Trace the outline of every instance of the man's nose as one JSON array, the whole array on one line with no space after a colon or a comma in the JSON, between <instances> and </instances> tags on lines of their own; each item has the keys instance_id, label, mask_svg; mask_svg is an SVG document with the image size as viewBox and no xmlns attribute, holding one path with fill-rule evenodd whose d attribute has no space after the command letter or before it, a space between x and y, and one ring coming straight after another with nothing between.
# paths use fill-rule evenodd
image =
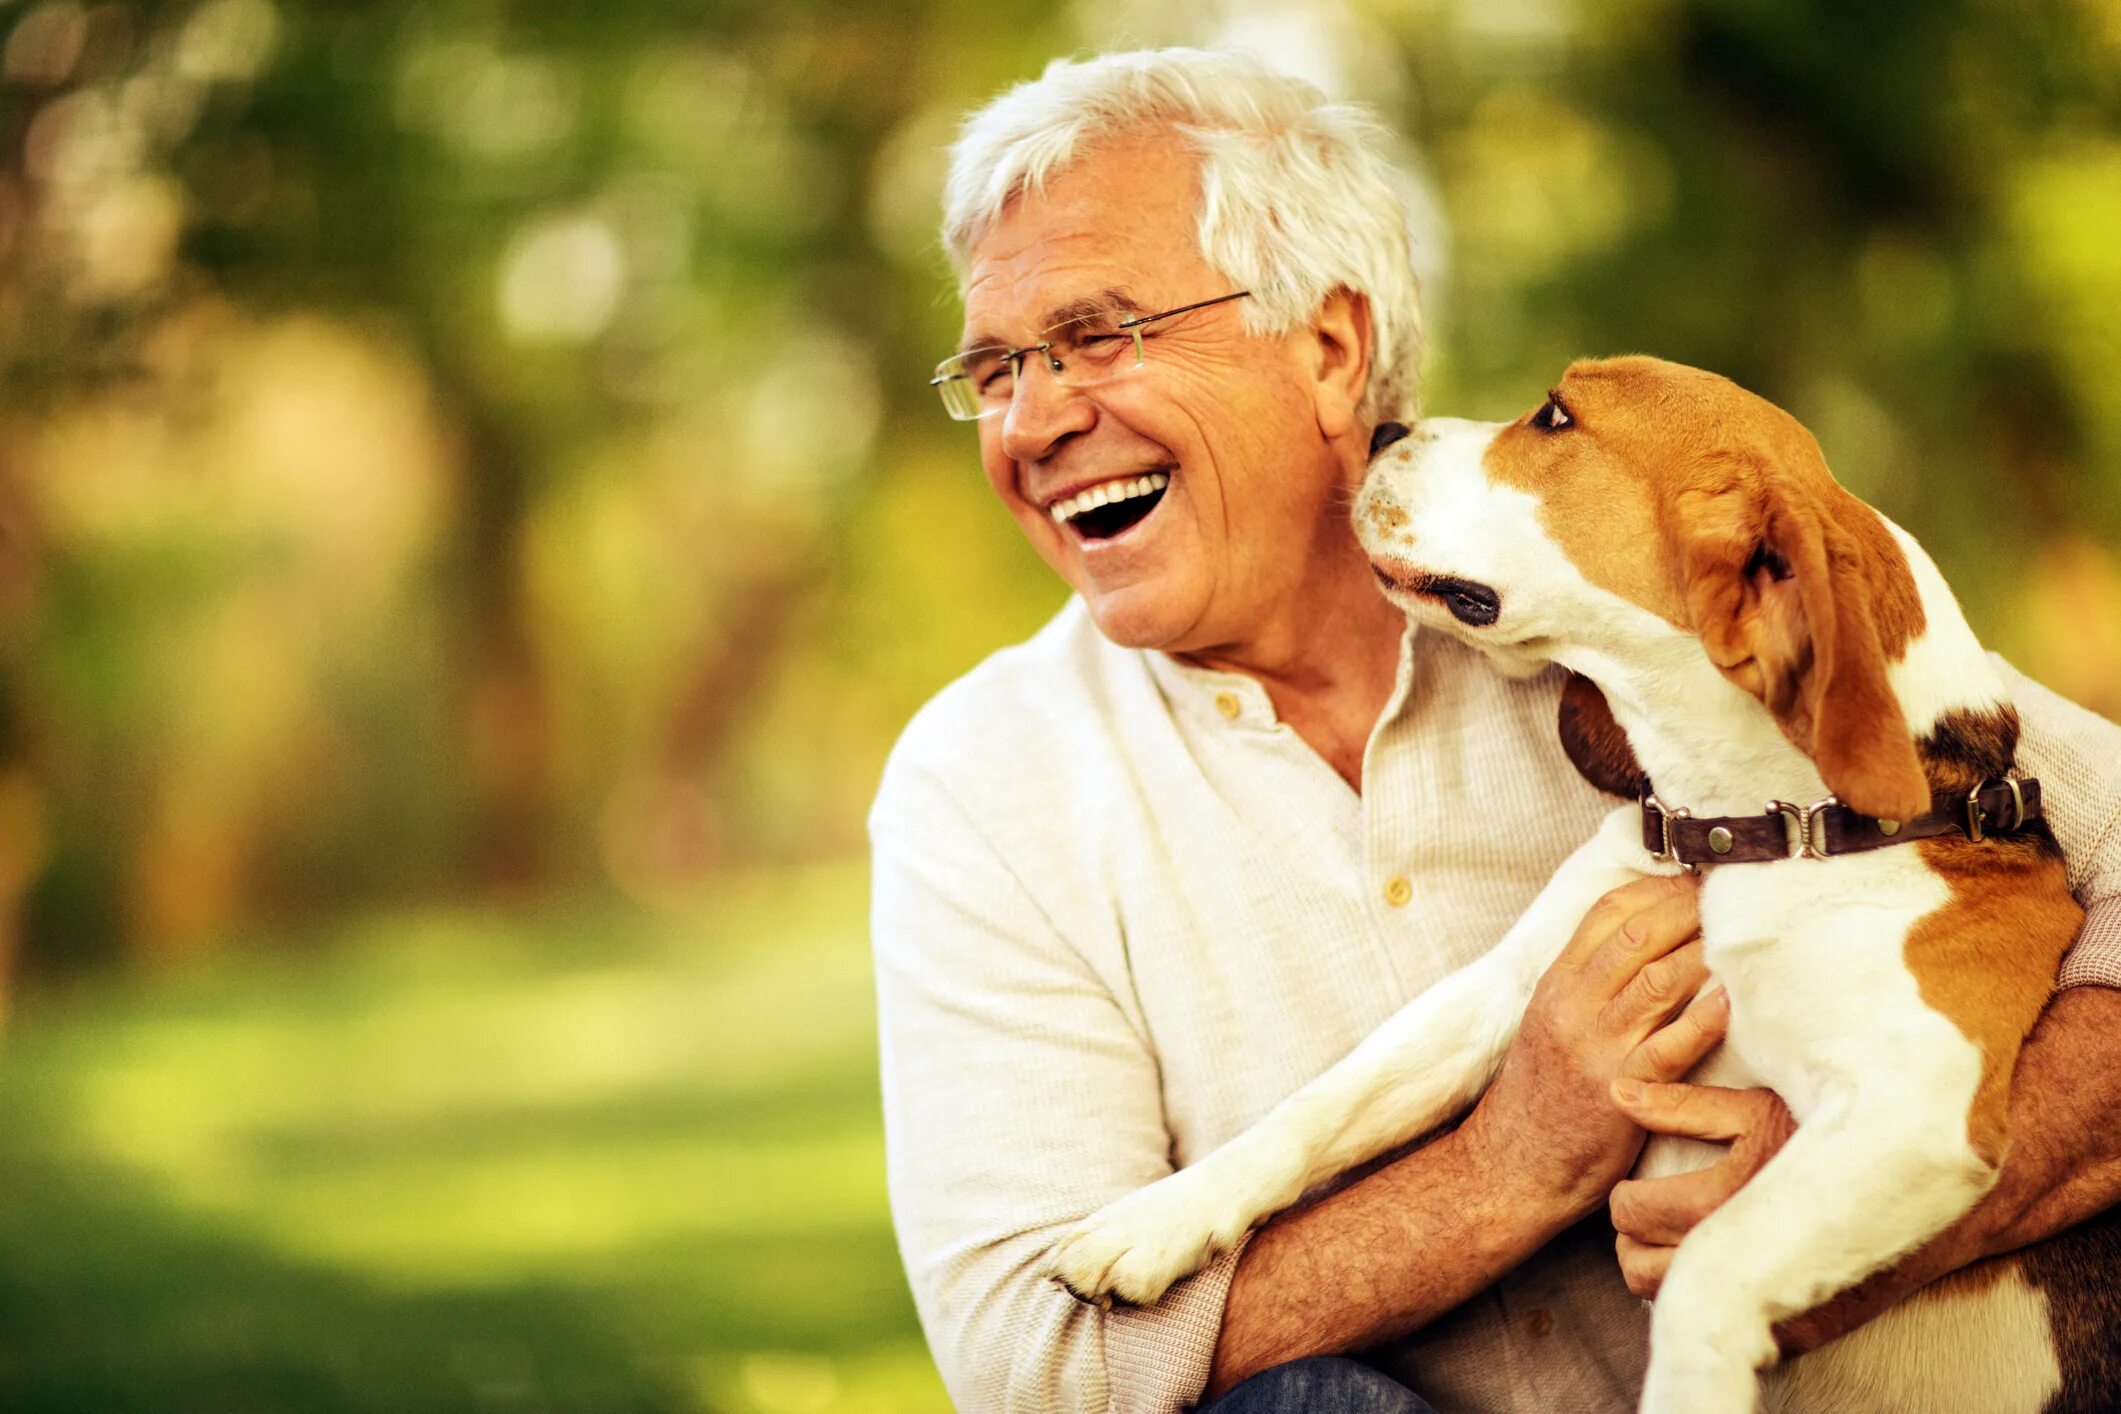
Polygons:
<instances>
[{"instance_id":1,"label":"man's nose","mask_svg":"<svg viewBox=\"0 0 2121 1414\"><path fill-rule=\"evenodd\" d=\"M1095 421L1095 405L1080 390L1063 387L1040 352L1025 355L1015 378L1012 400L1003 417L1001 445L1006 456L1019 462L1043 460L1066 435L1087 430Z\"/></svg>"}]
</instances>

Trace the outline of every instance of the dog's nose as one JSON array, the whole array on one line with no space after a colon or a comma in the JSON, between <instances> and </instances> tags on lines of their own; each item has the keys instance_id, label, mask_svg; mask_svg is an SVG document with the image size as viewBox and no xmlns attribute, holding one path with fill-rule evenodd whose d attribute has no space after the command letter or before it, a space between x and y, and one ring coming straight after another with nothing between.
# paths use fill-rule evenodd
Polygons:
<instances>
[{"instance_id":1,"label":"dog's nose","mask_svg":"<svg viewBox=\"0 0 2121 1414\"><path fill-rule=\"evenodd\" d=\"M1468 626L1484 627L1493 625L1499 618L1500 596L1493 588L1481 583L1450 577L1438 577L1428 581L1423 591L1441 599L1454 617Z\"/></svg>"},{"instance_id":2,"label":"dog's nose","mask_svg":"<svg viewBox=\"0 0 2121 1414\"><path fill-rule=\"evenodd\" d=\"M1373 458L1386 448L1409 436L1409 427L1399 422L1388 421L1378 425L1373 432L1370 445L1370 454Z\"/></svg>"}]
</instances>

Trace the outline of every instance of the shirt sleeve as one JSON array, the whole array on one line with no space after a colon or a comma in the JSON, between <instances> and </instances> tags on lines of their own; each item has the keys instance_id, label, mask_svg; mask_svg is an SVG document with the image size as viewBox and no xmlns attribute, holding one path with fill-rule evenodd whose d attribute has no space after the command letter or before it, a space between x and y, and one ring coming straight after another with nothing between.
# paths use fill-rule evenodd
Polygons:
<instances>
[{"instance_id":1,"label":"shirt sleeve","mask_svg":"<svg viewBox=\"0 0 2121 1414\"><path fill-rule=\"evenodd\" d=\"M2086 910L2086 919L2057 976L2058 989L2084 985L2121 986L2121 728L2022 675L1996 655L1992 655L2020 714L2019 767L2042 782L2043 811L2065 855L2071 888Z\"/></svg>"},{"instance_id":2,"label":"shirt sleeve","mask_svg":"<svg viewBox=\"0 0 2121 1414\"><path fill-rule=\"evenodd\" d=\"M1155 1055L1107 982L1057 930L1016 873L938 778L895 758L870 819L873 850L872 932L877 978L887 1166L895 1226L924 1331L953 1401L966 1411L1176 1410L1196 1402L1206 1384L1238 1251L1232 1251L1149 1307L1103 1312L1081 1304L1043 1274L1044 1253L1067 1226L1173 1168Z\"/></svg>"}]
</instances>

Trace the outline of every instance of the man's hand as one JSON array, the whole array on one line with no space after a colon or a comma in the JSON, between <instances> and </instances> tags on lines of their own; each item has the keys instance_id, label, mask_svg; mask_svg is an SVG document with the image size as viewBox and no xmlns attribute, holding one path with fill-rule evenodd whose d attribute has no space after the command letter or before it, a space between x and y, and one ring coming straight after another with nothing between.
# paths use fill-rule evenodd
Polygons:
<instances>
[{"instance_id":1,"label":"man's hand","mask_svg":"<svg viewBox=\"0 0 2121 1414\"><path fill-rule=\"evenodd\" d=\"M1630 1290L1646 1300L1655 1297L1680 1239L1749 1180L1794 1132L1795 1124L1782 1100L1770 1090L1643 1082L1626 1077L1613 1082L1612 1096L1621 1113L1648 1132L1730 1145L1725 1155L1704 1169L1661 1178L1624 1180L1613 1189L1609 1202L1621 1268Z\"/></svg>"},{"instance_id":2,"label":"man's hand","mask_svg":"<svg viewBox=\"0 0 2121 1414\"><path fill-rule=\"evenodd\" d=\"M1615 1186L1609 1203L1621 1269L1630 1291L1647 1300L1656 1296L1681 1238L1741 1188L1785 1143L1797 1126L1780 1097L1765 1088L1737 1089L1686 1084L1638 1084L1622 1078L1612 1087L1615 1104L1639 1126L1654 1133L1729 1145L1726 1154L1704 1169L1653 1179L1632 1179ZM1777 1342L1785 1355L1814 1349L1869 1320L1922 1285L2002 1247L1990 1244L2001 1220L2003 1188L1993 1198L1920 1249L1812 1311L1777 1325Z\"/></svg>"},{"instance_id":3,"label":"man's hand","mask_svg":"<svg viewBox=\"0 0 2121 1414\"><path fill-rule=\"evenodd\" d=\"M1618 1076L1666 1082L1682 1076L1719 1042L1727 1021L1727 1003L1721 989L1695 996L1707 974L1701 958L1696 879L1683 876L1642 879L1613 891L1594 905L1563 952L1539 983L1497 1077L1461 1127L1497 1182L1564 1224L1594 1208L1631 1166L1645 1137L1642 1128L1612 1107L1608 1089Z\"/></svg>"}]
</instances>

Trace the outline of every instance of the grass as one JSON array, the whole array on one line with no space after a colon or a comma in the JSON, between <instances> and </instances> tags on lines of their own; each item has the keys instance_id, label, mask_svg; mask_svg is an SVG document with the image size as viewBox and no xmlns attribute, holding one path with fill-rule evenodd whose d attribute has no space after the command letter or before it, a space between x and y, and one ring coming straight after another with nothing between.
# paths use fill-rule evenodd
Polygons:
<instances>
[{"instance_id":1,"label":"grass","mask_svg":"<svg viewBox=\"0 0 2121 1414\"><path fill-rule=\"evenodd\" d=\"M239 948L182 972L103 978L30 997L0 1063L0 1408L63 1411L743 1411L814 1414L947 1409L916 1327L890 1235L884 1197L861 870L849 866L733 882L682 921L617 915L510 918L441 912L374 920L330 937Z\"/></svg>"}]
</instances>

